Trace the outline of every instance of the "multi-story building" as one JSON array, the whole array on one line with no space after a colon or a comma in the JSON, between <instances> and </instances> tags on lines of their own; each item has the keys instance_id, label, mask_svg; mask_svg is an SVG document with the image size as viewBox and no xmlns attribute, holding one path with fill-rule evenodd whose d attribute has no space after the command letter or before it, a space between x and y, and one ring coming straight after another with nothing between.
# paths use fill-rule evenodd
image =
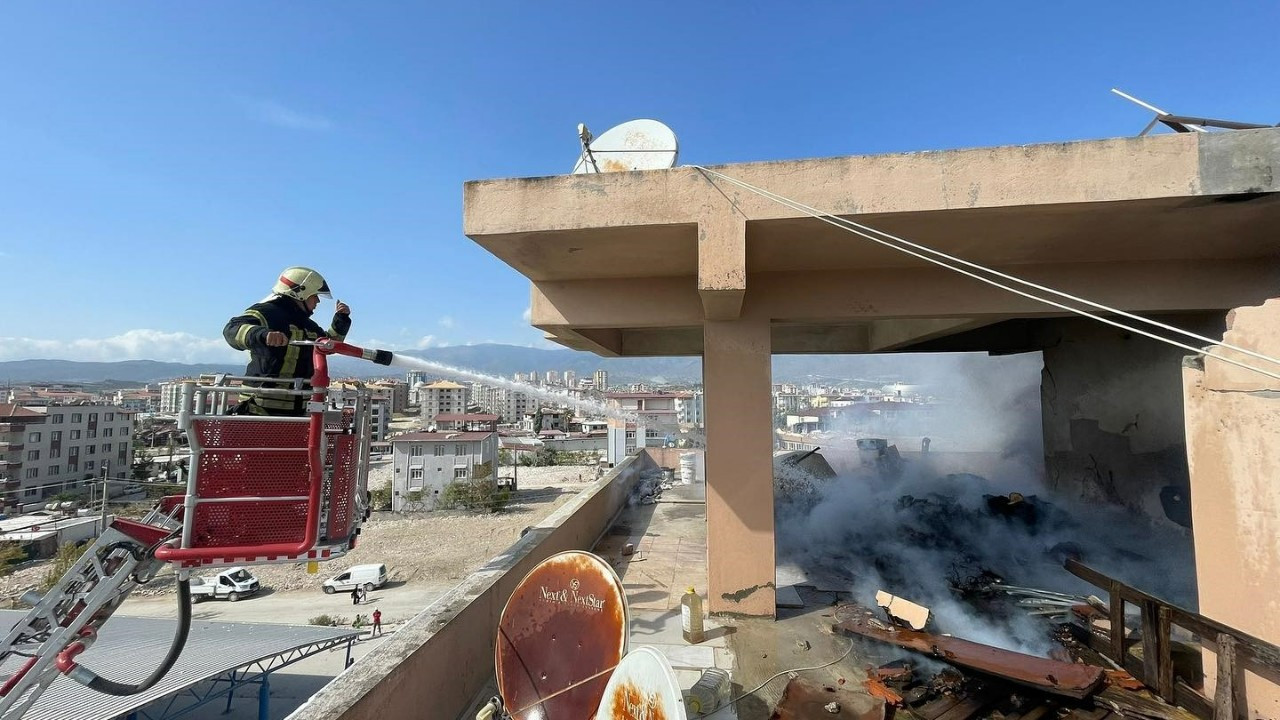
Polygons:
<instances>
[{"instance_id":1,"label":"multi-story building","mask_svg":"<svg viewBox=\"0 0 1280 720\"><path fill-rule=\"evenodd\" d=\"M181 410L182 390L183 384L186 380L177 380L160 383L160 395L158 407L158 412L165 414L176 414Z\"/></svg>"},{"instance_id":2,"label":"multi-story building","mask_svg":"<svg viewBox=\"0 0 1280 720\"><path fill-rule=\"evenodd\" d=\"M136 390L129 390L121 389L114 392L113 404L127 411L134 412L153 412L158 407L159 393L148 389Z\"/></svg>"},{"instance_id":3,"label":"multi-story building","mask_svg":"<svg viewBox=\"0 0 1280 720\"><path fill-rule=\"evenodd\" d=\"M546 385L556 385L560 384L560 372L553 370L549 370L545 372L544 381Z\"/></svg>"},{"instance_id":4,"label":"multi-story building","mask_svg":"<svg viewBox=\"0 0 1280 720\"><path fill-rule=\"evenodd\" d=\"M614 411L609 419L607 453L609 462L614 465L644 447L661 447L680 430L676 403L677 397L684 398L685 394L654 392L639 392L634 393L606 393L605 397L610 408Z\"/></svg>"},{"instance_id":5,"label":"multi-story building","mask_svg":"<svg viewBox=\"0 0 1280 720\"><path fill-rule=\"evenodd\" d=\"M391 440L393 451L392 510L396 512L435 509L441 493L449 483L475 479L478 466L489 462L490 473L495 472L498 453L498 435L494 432L417 432L398 436Z\"/></svg>"},{"instance_id":6,"label":"multi-story building","mask_svg":"<svg viewBox=\"0 0 1280 720\"><path fill-rule=\"evenodd\" d=\"M572 370L565 370L563 373L564 386L571 388L576 387L576 373Z\"/></svg>"},{"instance_id":7,"label":"multi-story building","mask_svg":"<svg viewBox=\"0 0 1280 720\"><path fill-rule=\"evenodd\" d=\"M400 381L385 380L370 382L367 387L375 399L385 399L389 404L391 413L403 413L409 404L409 385Z\"/></svg>"},{"instance_id":8,"label":"multi-story building","mask_svg":"<svg viewBox=\"0 0 1280 720\"><path fill-rule=\"evenodd\" d=\"M677 415L677 420L680 424L695 427L702 427L704 423L704 404L702 390L688 393L675 394L675 407Z\"/></svg>"},{"instance_id":9,"label":"multi-story building","mask_svg":"<svg viewBox=\"0 0 1280 720\"><path fill-rule=\"evenodd\" d=\"M422 371L407 371L405 375L405 381L407 386L411 388L419 383L426 384L429 378L428 372Z\"/></svg>"},{"instance_id":10,"label":"multi-story building","mask_svg":"<svg viewBox=\"0 0 1280 720\"><path fill-rule=\"evenodd\" d=\"M796 414L801 410L809 407L809 396L807 395L794 392L774 392L775 406L775 410L784 414Z\"/></svg>"},{"instance_id":11,"label":"multi-story building","mask_svg":"<svg viewBox=\"0 0 1280 720\"><path fill-rule=\"evenodd\" d=\"M421 416L424 424L429 424L430 420L440 414L458 414L465 413L470 402L470 388L450 381L442 380L425 386L419 391L421 411Z\"/></svg>"},{"instance_id":12,"label":"multi-story building","mask_svg":"<svg viewBox=\"0 0 1280 720\"><path fill-rule=\"evenodd\" d=\"M607 392L609 386L608 383L608 372L602 369L597 369L594 374L594 388L599 391L603 392Z\"/></svg>"},{"instance_id":13,"label":"multi-story building","mask_svg":"<svg viewBox=\"0 0 1280 720\"><path fill-rule=\"evenodd\" d=\"M5 488L16 492L5 500L21 503L38 502L46 497L80 487L85 481L106 474L117 479L128 477L133 459L132 438L133 414L115 405L95 404L87 405L21 407L6 405L0 406L0 426L9 429L0 433L8 438L3 446L4 463L0 470L14 486Z\"/></svg>"},{"instance_id":14,"label":"multi-story building","mask_svg":"<svg viewBox=\"0 0 1280 720\"><path fill-rule=\"evenodd\" d=\"M472 383L472 400L483 412L500 416L502 423L519 423L531 410L534 406L535 401L525 392L478 383Z\"/></svg>"}]
</instances>

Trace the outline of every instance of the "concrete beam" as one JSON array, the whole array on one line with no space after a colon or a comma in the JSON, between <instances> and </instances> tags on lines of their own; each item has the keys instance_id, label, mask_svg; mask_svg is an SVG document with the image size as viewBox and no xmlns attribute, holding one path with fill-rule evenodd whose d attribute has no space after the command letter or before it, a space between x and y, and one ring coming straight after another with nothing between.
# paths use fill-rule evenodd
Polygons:
<instances>
[{"instance_id":1,"label":"concrete beam","mask_svg":"<svg viewBox=\"0 0 1280 720\"><path fill-rule=\"evenodd\" d=\"M933 339L971 330L999 320L989 319L959 318L961 319L904 319L871 321L869 335L869 352L885 352Z\"/></svg>"},{"instance_id":2,"label":"concrete beam","mask_svg":"<svg viewBox=\"0 0 1280 720\"><path fill-rule=\"evenodd\" d=\"M840 272L763 273L750 276L749 303L760 315L779 323L800 325L851 324L875 320L928 318L933 322L990 322L1012 316L1037 317L1061 315L1065 312L940 268L929 267ZM1006 268L1018 275L1132 312L1154 313L1237 307L1260 303L1280 282L1280 264L1249 259L1193 262L1084 263ZM556 281L535 285L532 306L533 325L543 328L650 328L698 326L704 321L704 309L693 278L636 278L621 280ZM882 335L882 347L889 348L893 337Z\"/></svg>"}]
</instances>

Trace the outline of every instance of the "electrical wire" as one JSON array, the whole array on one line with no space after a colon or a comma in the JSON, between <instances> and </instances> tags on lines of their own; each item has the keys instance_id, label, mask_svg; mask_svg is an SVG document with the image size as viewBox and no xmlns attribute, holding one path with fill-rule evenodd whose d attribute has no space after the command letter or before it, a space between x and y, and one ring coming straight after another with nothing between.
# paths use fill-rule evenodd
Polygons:
<instances>
[{"instance_id":1,"label":"electrical wire","mask_svg":"<svg viewBox=\"0 0 1280 720\"><path fill-rule=\"evenodd\" d=\"M1268 371L1223 355L1213 353L1207 348L1199 348L1074 307L1021 290L948 263L953 262L1041 291L1069 299L1075 302L1141 322L1222 348L1231 350L1275 364L1280 365L1279 359L1251 350L1199 335L1195 333L1072 295L980 265L823 211L724 174L698 165L690 165L706 175L711 175L780 204L883 246L936 265L1014 294L1197 354L1203 354L1280 381L1280 372ZM945 258L945 262L929 255Z\"/></svg>"},{"instance_id":2,"label":"electrical wire","mask_svg":"<svg viewBox=\"0 0 1280 720\"><path fill-rule=\"evenodd\" d=\"M738 702L755 693L774 680L787 674L823 669L844 660L851 652L855 644L851 639L848 648L839 657L820 665L784 670L768 678L751 690L732 698L725 703L710 712L694 716L690 720L710 717L732 706Z\"/></svg>"}]
</instances>

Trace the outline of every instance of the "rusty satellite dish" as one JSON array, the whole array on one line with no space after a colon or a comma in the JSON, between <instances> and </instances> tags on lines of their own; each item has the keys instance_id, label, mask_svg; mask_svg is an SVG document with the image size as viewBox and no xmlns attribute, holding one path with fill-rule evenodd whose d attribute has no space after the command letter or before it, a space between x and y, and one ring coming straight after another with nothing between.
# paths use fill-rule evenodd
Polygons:
<instances>
[{"instance_id":1,"label":"rusty satellite dish","mask_svg":"<svg viewBox=\"0 0 1280 720\"><path fill-rule=\"evenodd\" d=\"M641 718L648 720L687 720L687 715L678 681L668 659L659 651L650 647L639 647L627 654L610 677L594 720L631 720Z\"/></svg>"},{"instance_id":2,"label":"rusty satellite dish","mask_svg":"<svg viewBox=\"0 0 1280 720\"><path fill-rule=\"evenodd\" d=\"M620 579L606 562L589 552L571 551L553 555L536 566L520 581L506 604L499 623L495 659L498 689L513 720L559 720L563 718L590 718L598 706L612 670L626 655L629 613Z\"/></svg>"},{"instance_id":3,"label":"rusty satellite dish","mask_svg":"<svg viewBox=\"0 0 1280 720\"><path fill-rule=\"evenodd\" d=\"M659 121L648 119L637 119L613 127L594 139L585 125L580 124L578 128L582 151L571 173L576 174L631 171L672 168L678 159L678 143L674 132L667 126Z\"/></svg>"}]
</instances>

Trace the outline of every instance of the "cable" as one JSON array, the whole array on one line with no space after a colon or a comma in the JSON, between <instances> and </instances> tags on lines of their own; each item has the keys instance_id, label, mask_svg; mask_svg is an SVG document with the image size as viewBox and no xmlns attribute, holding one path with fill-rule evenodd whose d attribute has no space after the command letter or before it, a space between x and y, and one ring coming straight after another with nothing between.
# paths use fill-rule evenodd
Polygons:
<instances>
[{"instance_id":1,"label":"cable","mask_svg":"<svg viewBox=\"0 0 1280 720\"><path fill-rule=\"evenodd\" d=\"M1023 297L1198 354L1203 354L1280 381L1280 373L1268 371L1231 358L1183 343L1045 298L1018 289L895 244L896 242L1017 283L1066 298L1076 302L1142 322L1223 348L1232 350L1280 365L1280 359L1199 335L1182 329L1062 292L985 267L909 241L904 239L816 209L772 192L702 166L692 165L694 169L723 179L728 182L826 223L884 246ZM893 242L872 236L868 232L890 238Z\"/></svg>"},{"instance_id":2,"label":"cable","mask_svg":"<svg viewBox=\"0 0 1280 720\"><path fill-rule=\"evenodd\" d=\"M757 692L770 682L784 675L801 672L821 669L837 663L845 659L851 652L854 647L854 642L851 638L848 648L838 657L826 663L820 665L784 670L768 678L751 690L744 692L728 701L724 704L708 713L694 716L689 720L695 720L712 716L730 707L745 698Z\"/></svg>"},{"instance_id":3,"label":"cable","mask_svg":"<svg viewBox=\"0 0 1280 720\"><path fill-rule=\"evenodd\" d=\"M168 651L161 663L149 676L137 684L116 682L92 673L90 678L84 684L95 691L117 696L133 695L145 691L153 686L168 673L180 655L185 645L190 629L191 613L190 590L189 580L179 580L178 585L178 628Z\"/></svg>"}]
</instances>

